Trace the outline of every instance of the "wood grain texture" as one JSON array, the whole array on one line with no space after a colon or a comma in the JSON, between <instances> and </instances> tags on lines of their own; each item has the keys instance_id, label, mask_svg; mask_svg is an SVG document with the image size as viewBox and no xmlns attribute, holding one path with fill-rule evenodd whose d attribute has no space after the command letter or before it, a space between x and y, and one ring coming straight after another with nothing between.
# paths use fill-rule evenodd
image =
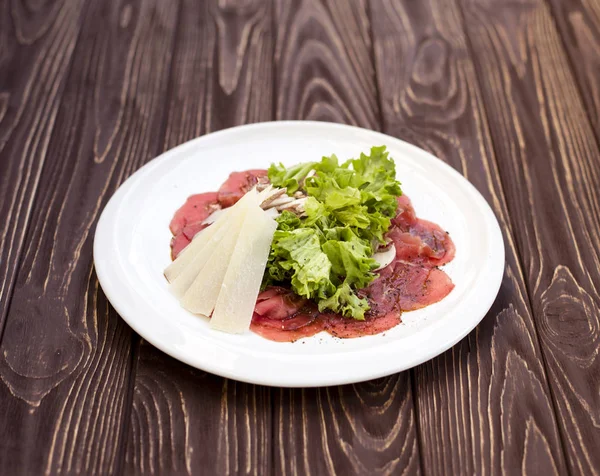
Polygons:
<instances>
[{"instance_id":1,"label":"wood grain texture","mask_svg":"<svg viewBox=\"0 0 600 476\"><path fill-rule=\"evenodd\" d=\"M276 0L275 21L277 25L277 36L275 58L277 102L276 107L277 119L306 119L345 123L375 129L380 129L374 74L372 66L370 32L364 1L348 2L340 0Z\"/></svg>"},{"instance_id":2,"label":"wood grain texture","mask_svg":"<svg viewBox=\"0 0 600 476\"><path fill-rule=\"evenodd\" d=\"M125 474L259 474L270 474L273 448L272 427L271 389L249 385L206 374L170 358L142 340L137 361ZM272 118L273 77L271 68L273 53L272 12L269 2L255 1L200 2L187 0L183 2L171 74L171 89L164 114L167 119L162 147L166 150L182 142L220 128Z\"/></svg>"},{"instance_id":3,"label":"wood grain texture","mask_svg":"<svg viewBox=\"0 0 600 476\"><path fill-rule=\"evenodd\" d=\"M600 10L598 0L421 0L196 0L26 1L0 1L0 405L0 474L421 474L600 474L600 417L600 261L599 38ZM146 161L181 142L224 127L274 118L328 120L382 130L432 151L467 176L490 202L503 228L508 256L501 291L488 315L475 331L445 354L409 372L361 384L319 389L271 389L226 380L182 365L138 338L120 319L100 289L92 267L92 235L98 215L118 185Z\"/></svg>"},{"instance_id":4,"label":"wood grain texture","mask_svg":"<svg viewBox=\"0 0 600 476\"><path fill-rule=\"evenodd\" d=\"M585 106L596 133L596 137L600 140L600 4L599 0L548 0L552 8L554 19L556 23L563 43L582 92Z\"/></svg>"},{"instance_id":5,"label":"wood grain texture","mask_svg":"<svg viewBox=\"0 0 600 476\"><path fill-rule=\"evenodd\" d=\"M315 389L279 389L274 396L275 415L274 440L275 474L306 475L358 475L421 474L419 454L409 373L405 372L393 376L359 384Z\"/></svg>"},{"instance_id":6,"label":"wood grain texture","mask_svg":"<svg viewBox=\"0 0 600 476\"><path fill-rule=\"evenodd\" d=\"M4 1L0 3L0 334L3 328L27 228L42 167L47 157L49 139L53 129L73 50L79 30L83 1L58 1L32 4L29 8L17 2Z\"/></svg>"},{"instance_id":7,"label":"wood grain texture","mask_svg":"<svg viewBox=\"0 0 600 476\"><path fill-rule=\"evenodd\" d=\"M127 2L91 2L85 15L53 133L48 145L48 156L40 178L39 192L35 201L22 262L16 283L0 351L0 403L7 415L0 423L0 441L11 443L0 445L0 474L110 474L118 470L126 436L124 424L128 420L132 333L109 305L99 287L92 266L93 230L100 211L119 183L158 151L160 145L155 133L161 126L161 112L164 105L177 10L161 1Z\"/></svg>"},{"instance_id":8,"label":"wood grain texture","mask_svg":"<svg viewBox=\"0 0 600 476\"><path fill-rule=\"evenodd\" d=\"M600 361L598 354L600 339L600 296L598 290L600 279L600 152L565 52L547 5L539 1L490 3L486 1L466 0L463 3L467 29L487 110L490 118L490 128L512 220L541 341L569 468L572 474L598 474L600 467Z\"/></svg>"},{"instance_id":9,"label":"wood grain texture","mask_svg":"<svg viewBox=\"0 0 600 476\"><path fill-rule=\"evenodd\" d=\"M506 248L506 269L499 295L488 314L474 332L446 353L414 370L417 406L424 472L428 474L558 474L566 471L561 444L524 281L488 129L488 121L464 34L460 12L453 2L434 0L415 2L395 0L375 1L371 2L377 73L386 132L427 149L459 170L481 191L493 208L502 226Z\"/></svg>"},{"instance_id":10,"label":"wood grain texture","mask_svg":"<svg viewBox=\"0 0 600 476\"><path fill-rule=\"evenodd\" d=\"M383 379L354 385L319 389L278 389L274 395L274 470L276 474L304 475L369 474L420 474L420 466L409 372ZM370 25L364 1L303 1L277 0L276 7L277 42L275 60L277 101L277 117L281 119L306 119L348 123L375 129L381 128L370 37Z\"/></svg>"},{"instance_id":11,"label":"wood grain texture","mask_svg":"<svg viewBox=\"0 0 600 476\"><path fill-rule=\"evenodd\" d=\"M263 475L271 473L271 458L274 442L271 432L271 403L269 389L225 379L194 369L163 354L143 342L137 367L126 459L125 474L204 474L208 475L221 474Z\"/></svg>"},{"instance_id":12,"label":"wood grain texture","mask_svg":"<svg viewBox=\"0 0 600 476\"><path fill-rule=\"evenodd\" d=\"M171 74L172 88L167 113L167 129L163 144L165 150L206 133L232 126L272 119L272 74L273 40L270 3L259 0L234 0L197 2L186 0L183 4L183 12L178 30L177 49Z\"/></svg>"}]
</instances>

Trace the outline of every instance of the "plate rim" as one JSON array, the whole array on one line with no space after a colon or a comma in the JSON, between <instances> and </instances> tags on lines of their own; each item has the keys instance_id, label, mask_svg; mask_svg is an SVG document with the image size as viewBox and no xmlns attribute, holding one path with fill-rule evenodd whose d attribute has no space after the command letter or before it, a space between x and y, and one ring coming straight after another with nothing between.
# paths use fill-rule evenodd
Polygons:
<instances>
[{"instance_id":1,"label":"plate rim","mask_svg":"<svg viewBox=\"0 0 600 476\"><path fill-rule=\"evenodd\" d=\"M118 188L106 204L96 226L93 247L94 265L99 283L108 300L123 320L139 335L152 345L174 358L201 370L247 383L281 387L316 387L348 384L388 376L411 368L438 356L452 347L472 331L484 318L496 299L503 279L505 267L505 244L501 228L495 213L487 201L471 182L451 166L424 149L392 136L380 132L349 125L317 121L269 121L237 126L209 133L190 140L168 150L146 163L125 180ZM179 156L186 148L192 148L200 143L242 130L278 128L313 127L324 129L335 129L358 133L368 133L387 142L395 142L398 146L433 160L443 170L455 178L459 184L475 196L479 206L491 220L492 231L489 237L498 244L499 255L495 261L497 268L490 271L493 279L486 287L490 289L484 302L480 304L481 316L470 320L461 330L438 346L411 359L403 359L399 365L375 367L375 371L357 372L353 375L331 376L293 379L285 381L269 378L268 372L250 376L221 367L205 359L200 364L198 358L193 359L187 353L166 345L145 332L136 319L128 315L130 311L116 295L111 283L108 260L99 259L102 254L103 239L109 230L109 219L117 210L121 197L147 173L173 156ZM371 348L352 350L352 354L367 352L373 352Z\"/></svg>"}]
</instances>

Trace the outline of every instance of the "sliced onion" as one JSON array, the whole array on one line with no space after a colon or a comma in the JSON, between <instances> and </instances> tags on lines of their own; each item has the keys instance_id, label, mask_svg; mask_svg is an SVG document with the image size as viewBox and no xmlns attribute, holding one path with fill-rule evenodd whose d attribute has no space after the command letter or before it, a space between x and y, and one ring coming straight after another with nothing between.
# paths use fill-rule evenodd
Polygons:
<instances>
[{"instance_id":1,"label":"sliced onion","mask_svg":"<svg viewBox=\"0 0 600 476\"><path fill-rule=\"evenodd\" d=\"M393 243L388 246L388 248L382 251L375 253L372 257L379 263L379 267L376 270L382 269L388 266L394 259L396 255L396 249Z\"/></svg>"},{"instance_id":2,"label":"sliced onion","mask_svg":"<svg viewBox=\"0 0 600 476\"><path fill-rule=\"evenodd\" d=\"M275 218L279 216L281 214L274 208L270 208L264 211L269 216L273 218Z\"/></svg>"}]
</instances>

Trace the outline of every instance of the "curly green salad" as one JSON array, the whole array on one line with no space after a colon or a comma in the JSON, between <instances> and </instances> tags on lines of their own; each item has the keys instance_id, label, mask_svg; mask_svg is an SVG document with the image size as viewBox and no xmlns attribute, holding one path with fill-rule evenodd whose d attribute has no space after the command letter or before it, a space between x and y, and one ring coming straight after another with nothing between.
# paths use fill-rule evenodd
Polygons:
<instances>
[{"instance_id":1,"label":"curly green salad","mask_svg":"<svg viewBox=\"0 0 600 476\"><path fill-rule=\"evenodd\" d=\"M278 226L274 236L262 286L277 285L289 286L296 294L314 300L321 312L331 311L362 321L369 306L367 299L357 294L357 290L364 288L376 278L377 261L372 257L378 247L385 244L385 235L397 210L397 197L402 194L401 185L397 180L394 161L390 158L385 146L371 148L370 155L361 154L358 159L351 159L341 164L336 156L323 157L320 162L307 162L288 167L275 163L267 170L270 181L275 187L285 187L289 196L299 191L306 195L305 212L302 217L285 210L277 219Z\"/></svg>"}]
</instances>

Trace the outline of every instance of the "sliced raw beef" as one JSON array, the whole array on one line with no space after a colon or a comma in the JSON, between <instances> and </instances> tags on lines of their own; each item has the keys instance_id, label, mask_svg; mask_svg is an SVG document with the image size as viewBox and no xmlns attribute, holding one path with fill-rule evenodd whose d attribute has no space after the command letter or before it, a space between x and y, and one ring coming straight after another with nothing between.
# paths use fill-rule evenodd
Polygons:
<instances>
[{"instance_id":1,"label":"sliced raw beef","mask_svg":"<svg viewBox=\"0 0 600 476\"><path fill-rule=\"evenodd\" d=\"M315 304L298 296L290 290L282 287L272 287L259 294L250 329L268 339L280 342L292 342L301 338L311 336L323 330L323 322L320 318Z\"/></svg>"},{"instance_id":2,"label":"sliced raw beef","mask_svg":"<svg viewBox=\"0 0 600 476\"><path fill-rule=\"evenodd\" d=\"M181 233L185 227L193 224L200 223L215 211L220 208L217 198L218 196L217 192L211 192L189 196L184 205L178 209L170 223L170 230L175 236Z\"/></svg>"},{"instance_id":3,"label":"sliced raw beef","mask_svg":"<svg viewBox=\"0 0 600 476\"><path fill-rule=\"evenodd\" d=\"M446 273L436 268L396 261L380 272L380 276L365 289L359 293L368 299L371 308L369 312L376 316L383 315L395 311L412 311L440 301L452 291L454 285Z\"/></svg>"},{"instance_id":4,"label":"sliced raw beef","mask_svg":"<svg viewBox=\"0 0 600 476\"><path fill-rule=\"evenodd\" d=\"M218 191L218 200L222 207L228 207L234 204L247 192L258 183L259 179L266 179L267 175L267 170L261 169L252 169L247 171L231 173L228 178Z\"/></svg>"},{"instance_id":5,"label":"sliced raw beef","mask_svg":"<svg viewBox=\"0 0 600 476\"><path fill-rule=\"evenodd\" d=\"M428 221L417 218L409 198L404 195L398 198L398 212L387 235L394 243L397 253L397 259L413 263L417 263L429 266L440 266L449 262L455 257L455 247L449 235L436 224Z\"/></svg>"},{"instance_id":6,"label":"sliced raw beef","mask_svg":"<svg viewBox=\"0 0 600 476\"><path fill-rule=\"evenodd\" d=\"M197 222L186 225L183 229L183 230L182 234L191 241L194 237L197 234L202 230L209 226L209 224L206 224L202 222Z\"/></svg>"},{"instance_id":7,"label":"sliced raw beef","mask_svg":"<svg viewBox=\"0 0 600 476\"><path fill-rule=\"evenodd\" d=\"M438 267L451 261L456 253L451 237L436 224L418 218L409 198L404 195L398 198L398 212L387 235L397 249L395 259L386 267L378 271L379 275L368 287L356 292L369 301L370 308L363 322L331 313L319 313L315 303L299 296L289 289L275 286L263 291L258 297L250 329L254 332L268 339L280 342L291 342L325 331L336 337L349 338L382 333L400 324L402 312L415 310L440 301L452 291L454 285L448 276ZM218 192L192 195L175 214L170 226L174 236L171 243L173 260L188 245L196 234L208 225L201 223L215 210L233 205L259 181L266 180L267 170L250 170L232 173Z\"/></svg>"},{"instance_id":8,"label":"sliced raw beef","mask_svg":"<svg viewBox=\"0 0 600 476\"><path fill-rule=\"evenodd\" d=\"M417 219L415 211L409 198L405 195L401 195L401 196L397 198L398 206L396 218L392 219L392 224L397 226L404 230L409 228Z\"/></svg>"},{"instance_id":9,"label":"sliced raw beef","mask_svg":"<svg viewBox=\"0 0 600 476\"><path fill-rule=\"evenodd\" d=\"M258 315L280 320L289 318L297 313L307 304L308 300L297 295L290 290L283 287L273 286L259 294L254 312Z\"/></svg>"},{"instance_id":10,"label":"sliced raw beef","mask_svg":"<svg viewBox=\"0 0 600 476\"><path fill-rule=\"evenodd\" d=\"M258 320L253 319L250 326L250 330L267 339L278 342L293 342L306 337L310 337L323 331L323 322L320 318L316 318L308 324L298 328L288 330L275 328L264 324L260 319Z\"/></svg>"},{"instance_id":11,"label":"sliced raw beef","mask_svg":"<svg viewBox=\"0 0 600 476\"><path fill-rule=\"evenodd\" d=\"M390 312L390 313L374 317L370 315L366 315L364 321L360 321L336 314L324 314L320 316L324 323L324 328L327 332L335 337L344 338L352 338L382 333L401 323L400 312Z\"/></svg>"},{"instance_id":12,"label":"sliced raw beef","mask_svg":"<svg viewBox=\"0 0 600 476\"><path fill-rule=\"evenodd\" d=\"M174 261L183 249L192 241L186 237L184 233L180 233L171 239L171 256Z\"/></svg>"},{"instance_id":13,"label":"sliced raw beef","mask_svg":"<svg viewBox=\"0 0 600 476\"><path fill-rule=\"evenodd\" d=\"M221 208L217 201L217 191L189 196L183 206L178 209L170 223L170 229L174 236L171 241L171 253L172 259L176 259L179 254L191 241L197 233L208 225L201 224L215 211Z\"/></svg>"}]
</instances>

